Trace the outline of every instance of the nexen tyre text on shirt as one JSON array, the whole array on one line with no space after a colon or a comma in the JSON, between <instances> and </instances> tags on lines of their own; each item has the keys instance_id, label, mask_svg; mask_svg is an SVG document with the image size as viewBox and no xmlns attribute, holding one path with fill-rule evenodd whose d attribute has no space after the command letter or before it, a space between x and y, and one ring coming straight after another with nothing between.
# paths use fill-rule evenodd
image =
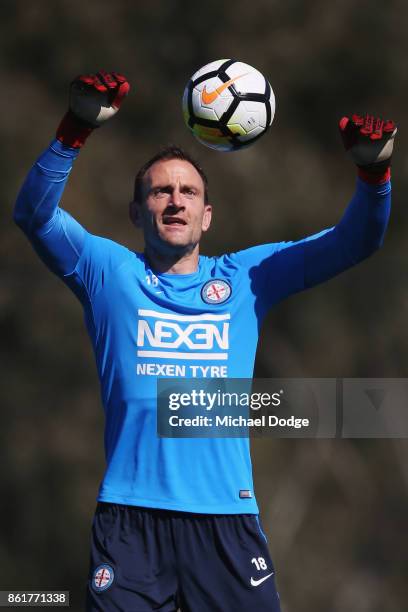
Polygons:
<instances>
[{"instance_id":1,"label":"nexen tyre text on shirt","mask_svg":"<svg viewBox=\"0 0 408 612\"><path fill-rule=\"evenodd\" d=\"M229 345L229 324L230 314L176 315L149 310L139 309L137 344L139 357L155 357L167 359L208 360L227 360Z\"/></svg>"}]
</instances>

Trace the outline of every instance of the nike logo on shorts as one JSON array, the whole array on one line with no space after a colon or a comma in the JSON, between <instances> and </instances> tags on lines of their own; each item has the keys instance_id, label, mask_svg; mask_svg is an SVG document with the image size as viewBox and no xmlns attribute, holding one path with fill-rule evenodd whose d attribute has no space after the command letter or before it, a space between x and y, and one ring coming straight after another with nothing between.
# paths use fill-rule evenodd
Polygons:
<instances>
[{"instance_id":1,"label":"nike logo on shorts","mask_svg":"<svg viewBox=\"0 0 408 612\"><path fill-rule=\"evenodd\" d=\"M251 579L251 585L255 587L259 585L270 577L275 573L273 572L257 580L255 580L252 576Z\"/></svg>"}]
</instances>

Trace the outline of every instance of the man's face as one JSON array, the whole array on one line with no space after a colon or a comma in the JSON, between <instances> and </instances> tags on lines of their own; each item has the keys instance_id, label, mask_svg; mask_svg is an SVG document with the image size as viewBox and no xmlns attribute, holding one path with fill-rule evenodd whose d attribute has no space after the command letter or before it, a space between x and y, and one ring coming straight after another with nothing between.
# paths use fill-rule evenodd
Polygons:
<instances>
[{"instance_id":1,"label":"man's face","mask_svg":"<svg viewBox=\"0 0 408 612\"><path fill-rule=\"evenodd\" d=\"M183 160L173 159L154 163L144 176L144 185L142 202L133 204L136 209L136 224L142 228L146 246L163 255L183 254L193 251L200 241L202 232L208 230L211 220L211 206L204 203L204 186L202 178L193 165Z\"/></svg>"}]
</instances>

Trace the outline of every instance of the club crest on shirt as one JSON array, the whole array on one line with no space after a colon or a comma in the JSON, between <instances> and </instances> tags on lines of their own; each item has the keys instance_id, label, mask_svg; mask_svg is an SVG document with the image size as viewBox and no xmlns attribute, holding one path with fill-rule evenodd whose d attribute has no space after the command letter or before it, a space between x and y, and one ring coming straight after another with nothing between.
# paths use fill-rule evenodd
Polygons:
<instances>
[{"instance_id":1,"label":"club crest on shirt","mask_svg":"<svg viewBox=\"0 0 408 612\"><path fill-rule=\"evenodd\" d=\"M209 281L204 284L201 290L201 297L204 302L208 304L219 304L223 303L228 300L231 294L232 290L230 284L225 281L221 279L214 279Z\"/></svg>"},{"instance_id":2,"label":"club crest on shirt","mask_svg":"<svg viewBox=\"0 0 408 612\"><path fill-rule=\"evenodd\" d=\"M113 569L110 565L106 564L102 564L97 567L94 571L92 579L92 585L93 589L97 592L101 592L106 590L112 585L114 578L114 573Z\"/></svg>"}]
</instances>

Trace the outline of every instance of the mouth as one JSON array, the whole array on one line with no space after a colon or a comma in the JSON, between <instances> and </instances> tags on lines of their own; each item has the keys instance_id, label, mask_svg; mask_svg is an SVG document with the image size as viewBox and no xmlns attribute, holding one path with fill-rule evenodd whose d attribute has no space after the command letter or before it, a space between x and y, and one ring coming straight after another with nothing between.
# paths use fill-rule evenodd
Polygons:
<instances>
[{"instance_id":1,"label":"mouth","mask_svg":"<svg viewBox=\"0 0 408 612\"><path fill-rule=\"evenodd\" d=\"M178 226L182 226L187 225L186 221L183 219L179 217L175 216L164 216L163 219L163 224L165 225Z\"/></svg>"}]
</instances>

